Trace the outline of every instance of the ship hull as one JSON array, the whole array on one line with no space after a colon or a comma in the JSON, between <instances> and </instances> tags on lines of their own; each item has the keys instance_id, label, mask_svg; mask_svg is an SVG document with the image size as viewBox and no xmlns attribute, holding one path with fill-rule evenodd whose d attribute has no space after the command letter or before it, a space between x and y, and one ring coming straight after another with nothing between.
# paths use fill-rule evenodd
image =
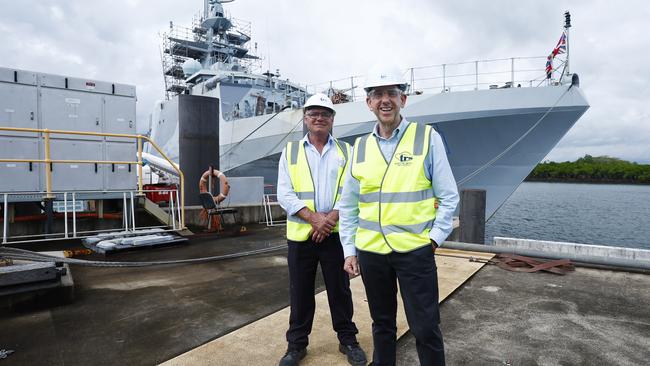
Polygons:
<instances>
[{"instance_id":1,"label":"ship hull","mask_svg":"<svg viewBox=\"0 0 650 366\"><path fill-rule=\"evenodd\" d=\"M567 85L531 88L515 88L484 90L409 96L402 114L410 121L431 124L443 138L452 170L457 181L459 189L483 189L487 190L486 217L490 217L516 189L530 172L554 147L589 107L581 89ZM298 109L281 112L277 116L266 115L232 121L222 121L220 128L221 169L229 175L240 176L264 176L267 184L274 185L277 179L277 163L281 152L287 141L302 138L302 112ZM336 105L336 113L333 135L351 143L357 138L371 131L375 123L374 115L369 111L364 101ZM173 152L173 143L167 141L165 150Z\"/></svg>"}]
</instances>

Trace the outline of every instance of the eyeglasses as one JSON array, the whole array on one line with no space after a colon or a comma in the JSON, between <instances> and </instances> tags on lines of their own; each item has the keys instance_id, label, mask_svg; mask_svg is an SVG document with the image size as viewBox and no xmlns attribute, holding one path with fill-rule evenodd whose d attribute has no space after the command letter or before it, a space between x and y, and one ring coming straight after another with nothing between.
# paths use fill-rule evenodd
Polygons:
<instances>
[{"instance_id":1,"label":"eyeglasses","mask_svg":"<svg viewBox=\"0 0 650 366\"><path fill-rule=\"evenodd\" d=\"M320 117L325 118L323 119L328 119L333 117L333 113L329 111L320 111L322 112L308 111L310 112L306 112L305 114L307 117L316 119Z\"/></svg>"},{"instance_id":2,"label":"eyeglasses","mask_svg":"<svg viewBox=\"0 0 650 366\"><path fill-rule=\"evenodd\" d=\"M372 99L377 100L381 99L384 95L387 95L392 98L399 96L401 94L401 90L397 88L391 88L389 89L375 89L371 90L368 94L368 97Z\"/></svg>"}]
</instances>

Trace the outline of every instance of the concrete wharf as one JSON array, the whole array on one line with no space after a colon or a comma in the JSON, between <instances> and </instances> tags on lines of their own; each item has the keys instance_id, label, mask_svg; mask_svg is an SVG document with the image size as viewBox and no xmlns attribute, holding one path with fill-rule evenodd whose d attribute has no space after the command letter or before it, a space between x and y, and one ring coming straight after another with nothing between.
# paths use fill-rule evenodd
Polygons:
<instances>
[{"instance_id":1,"label":"concrete wharf","mask_svg":"<svg viewBox=\"0 0 650 366\"><path fill-rule=\"evenodd\" d=\"M54 305L42 298L0 309L0 348L16 351L1 361L3 365L150 365L164 363L171 365L276 365L285 348L284 332L288 322L288 275L285 250L248 257L200 264L139 268L95 268L72 266L75 285L75 297L72 303ZM547 273L518 273L505 271L495 266L470 263L477 268L448 293L441 306L442 327L449 365L568 365L591 364L645 365L650 356L650 279L649 272L583 268L564 276ZM200 235L192 236L188 244L154 250L114 254L106 259L117 261L144 261L202 257L275 246L284 242L283 227L250 227L246 235L232 237ZM317 306L317 317L323 321L315 324L306 364L347 364L336 348L336 341L324 306ZM361 331L362 343L370 355L369 333L370 321L366 315L361 279L354 279L355 319ZM398 342L398 365L418 365L414 340L403 325L405 333ZM468 259L445 257L442 250L438 255L440 278L446 273L443 263L449 258L468 264ZM247 330L255 330L256 342L245 337ZM317 279L317 293L325 289L320 274ZM322 357L332 357L336 361L322 363ZM102 259L95 254L85 258ZM270 319L276 322L259 323Z\"/></svg>"}]
</instances>

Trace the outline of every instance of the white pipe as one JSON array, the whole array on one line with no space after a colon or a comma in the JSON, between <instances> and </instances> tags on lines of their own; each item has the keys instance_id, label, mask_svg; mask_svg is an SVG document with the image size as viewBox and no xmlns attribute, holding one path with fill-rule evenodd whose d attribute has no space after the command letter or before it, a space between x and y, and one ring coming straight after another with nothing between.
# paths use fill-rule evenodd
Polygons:
<instances>
[{"instance_id":1,"label":"white pipe","mask_svg":"<svg viewBox=\"0 0 650 366\"><path fill-rule=\"evenodd\" d=\"M174 163L173 167L169 162L164 159L149 153L142 152L142 158L143 164L152 166L158 169L162 170L175 176L179 173L175 170L174 166L179 167L179 165Z\"/></svg>"},{"instance_id":2,"label":"white pipe","mask_svg":"<svg viewBox=\"0 0 650 366\"><path fill-rule=\"evenodd\" d=\"M489 245L444 241L440 247L444 248L478 252L497 253L503 253L520 255L534 257L554 259L569 259L576 262L621 267L633 268L650 270L650 261L642 260L636 260L621 258L601 257L576 253L557 253L546 251L526 248L508 247Z\"/></svg>"}]
</instances>

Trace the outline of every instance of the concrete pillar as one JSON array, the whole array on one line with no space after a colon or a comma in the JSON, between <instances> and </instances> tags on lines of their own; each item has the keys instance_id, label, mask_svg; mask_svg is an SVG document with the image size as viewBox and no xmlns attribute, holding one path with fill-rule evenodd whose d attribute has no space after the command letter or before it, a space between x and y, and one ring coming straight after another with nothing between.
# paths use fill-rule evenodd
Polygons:
<instances>
[{"instance_id":1,"label":"concrete pillar","mask_svg":"<svg viewBox=\"0 0 650 366\"><path fill-rule=\"evenodd\" d=\"M460 192L460 207L459 222L460 227L459 242L470 243L485 244L485 220L486 198L486 191L477 189L465 189Z\"/></svg>"}]
</instances>

